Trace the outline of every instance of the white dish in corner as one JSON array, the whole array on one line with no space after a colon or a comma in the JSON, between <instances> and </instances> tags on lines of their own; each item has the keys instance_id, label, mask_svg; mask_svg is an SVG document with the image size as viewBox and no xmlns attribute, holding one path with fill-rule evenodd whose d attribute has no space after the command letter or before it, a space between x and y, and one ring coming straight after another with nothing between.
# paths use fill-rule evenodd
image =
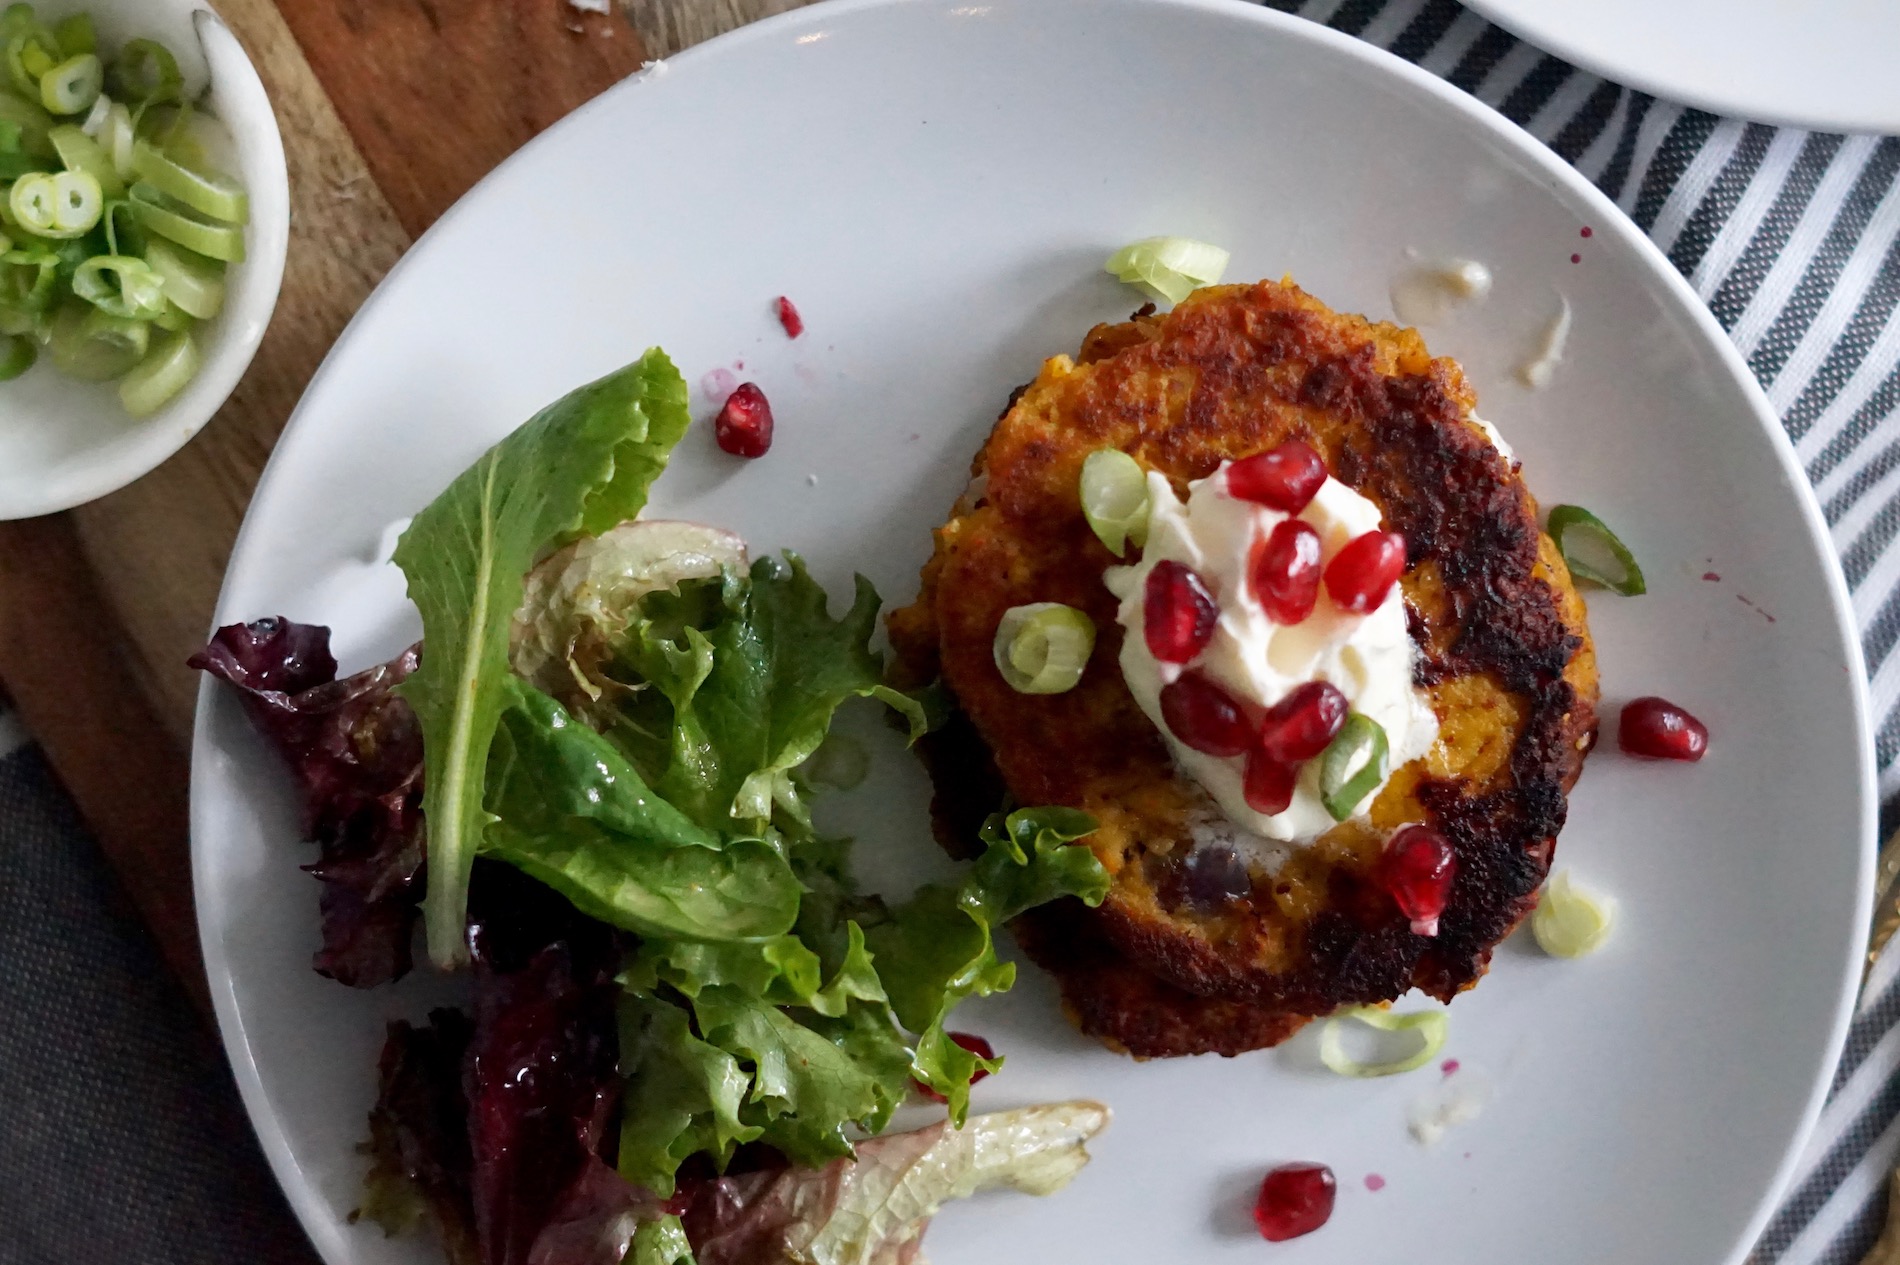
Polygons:
<instances>
[{"instance_id":1,"label":"white dish in corner","mask_svg":"<svg viewBox=\"0 0 1900 1265\"><path fill-rule=\"evenodd\" d=\"M131 419L120 405L116 383L91 384L65 377L44 360L15 381L0 384L0 521L52 513L104 496L153 470L197 434L232 393L257 350L278 298L287 252L290 211L286 163L279 129L263 84L237 38L202 0L46 0L35 7L52 19L83 9L94 16L105 49L140 36L161 39L179 58L188 86L208 85L207 108L231 135L234 174L249 194L251 218L246 230L246 260L229 268L224 311L200 327L202 369L182 393L150 418Z\"/></svg>"},{"instance_id":2,"label":"white dish in corner","mask_svg":"<svg viewBox=\"0 0 1900 1265\"><path fill-rule=\"evenodd\" d=\"M862 570L893 605L906 601L972 457L1013 385L1140 300L1100 272L1113 247L1153 233L1184 233L1231 248L1230 280L1291 275L1337 309L1389 315L1388 284L1408 251L1486 260L1497 280L1488 302L1428 334L1435 352L1460 357L1542 500L1591 506L1633 542L1651 578L1648 597L1591 599L1611 729L1622 699L1663 692L1702 714L1715 737L1697 767L1640 765L1602 744L1575 793L1558 860L1621 899L1619 934L1599 956L1562 963L1508 942L1488 979L1452 1004L1449 1055L1494 1087L1484 1113L1429 1149L1408 1137L1407 1108L1441 1082L1435 1070L1366 1083L1315 1071L1308 1036L1275 1053L1135 1064L1075 1035L1041 972L1025 967L1014 993L958 1013L1011 1059L976 1095L980 1107L1087 1095L1113 1104L1117 1120L1072 1188L1046 1201L1003 1195L948 1209L930 1235L932 1259L957 1263L1444 1261L1554 1265L1716 1265L1741 1261L1815 1118L1845 1030L1870 903L1874 794L1860 654L1821 519L1767 403L1721 331L1658 252L1574 171L1469 97L1367 45L1262 8L1201 0L867 0L801 9L689 52L609 92L506 163L428 233L361 311L312 385L268 467L229 566L218 623L275 615L332 625L346 671L392 655L418 631L398 574L374 564L383 533L543 403L661 343L695 382L716 369L759 380L775 402L779 437L767 459L735 463L698 427L655 488L654 513L730 526L760 549L799 549L834 593ZM193 754L194 873L206 960L226 1044L265 1150L314 1242L331 1265L439 1262L437 1247L350 1223L384 1022L421 1014L453 987L427 977L360 994L313 975L317 904L286 783L227 690L205 686ZM925 780L894 739L872 724L873 772L829 824L859 836L867 881L886 890L945 866L929 839ZM1291 1159L1329 1162L1342 1186L1333 1222L1309 1239L1265 1246L1246 1216L1260 1173ZM1563 293L1576 311L1568 355L1545 392L1525 392L1513 377ZM808 331L789 342L770 314L779 293L798 302Z\"/></svg>"},{"instance_id":3,"label":"white dish in corner","mask_svg":"<svg viewBox=\"0 0 1900 1265\"><path fill-rule=\"evenodd\" d=\"M1893 51L1900 46L1900 7L1889 0L1831 0L1817 5L1766 0L1468 0L1473 9L1542 50L1622 84L1711 112L1763 122L1828 131L1900 133L1900 78L1892 73Z\"/></svg>"}]
</instances>

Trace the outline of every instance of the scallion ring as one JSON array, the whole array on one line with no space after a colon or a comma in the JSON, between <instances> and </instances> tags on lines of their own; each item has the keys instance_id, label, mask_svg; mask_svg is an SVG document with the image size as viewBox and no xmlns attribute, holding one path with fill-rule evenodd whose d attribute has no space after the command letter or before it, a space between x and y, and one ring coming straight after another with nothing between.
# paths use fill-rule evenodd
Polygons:
<instances>
[{"instance_id":1,"label":"scallion ring","mask_svg":"<svg viewBox=\"0 0 1900 1265\"><path fill-rule=\"evenodd\" d=\"M132 185L128 194L139 222L148 230L199 254L226 262L241 262L245 254L243 232L234 225L211 223L144 181Z\"/></svg>"},{"instance_id":2,"label":"scallion ring","mask_svg":"<svg viewBox=\"0 0 1900 1265\"><path fill-rule=\"evenodd\" d=\"M60 259L57 255L42 248L26 250L9 250L0 260L5 266L0 271L0 302L31 312L43 312L50 306L56 289Z\"/></svg>"},{"instance_id":3,"label":"scallion ring","mask_svg":"<svg viewBox=\"0 0 1900 1265\"><path fill-rule=\"evenodd\" d=\"M1184 237L1167 236L1150 238L1132 243L1115 252L1107 261L1105 269L1122 281L1137 286L1161 301L1177 304L1196 288L1218 282L1230 259L1229 252L1207 243Z\"/></svg>"},{"instance_id":4,"label":"scallion ring","mask_svg":"<svg viewBox=\"0 0 1900 1265\"><path fill-rule=\"evenodd\" d=\"M104 209L104 197L99 182L88 173L69 171L48 175L27 176L16 181L9 197L10 209L29 232L56 240L67 240L82 236L98 224Z\"/></svg>"},{"instance_id":5,"label":"scallion ring","mask_svg":"<svg viewBox=\"0 0 1900 1265\"><path fill-rule=\"evenodd\" d=\"M1012 689L1024 694L1054 694L1069 691L1080 681L1095 644L1095 627L1089 616L1073 607L1047 601L1014 607L1006 611L999 623L993 644L993 659L999 671Z\"/></svg>"},{"instance_id":6,"label":"scallion ring","mask_svg":"<svg viewBox=\"0 0 1900 1265\"><path fill-rule=\"evenodd\" d=\"M128 107L115 102L108 110L97 138L113 165L115 171L123 181L134 179L133 159L136 139L136 127Z\"/></svg>"},{"instance_id":7,"label":"scallion ring","mask_svg":"<svg viewBox=\"0 0 1900 1265\"><path fill-rule=\"evenodd\" d=\"M133 39L123 46L113 62L114 81L120 98L149 105L181 99L183 81L175 56L162 44L149 39Z\"/></svg>"},{"instance_id":8,"label":"scallion ring","mask_svg":"<svg viewBox=\"0 0 1900 1265\"><path fill-rule=\"evenodd\" d=\"M1389 740L1382 726L1360 713L1351 711L1342 727L1320 757L1320 788L1322 804L1335 821L1347 821L1365 798L1384 782L1389 772Z\"/></svg>"},{"instance_id":9,"label":"scallion ring","mask_svg":"<svg viewBox=\"0 0 1900 1265\"><path fill-rule=\"evenodd\" d=\"M163 278L165 297L193 318L208 320L218 315L225 298L225 266L159 238L152 238L145 247L144 260Z\"/></svg>"},{"instance_id":10,"label":"scallion ring","mask_svg":"<svg viewBox=\"0 0 1900 1265\"><path fill-rule=\"evenodd\" d=\"M248 199L243 188L227 177L197 172L170 158L149 142L141 139L134 146L133 167L138 177L160 192L207 217L232 224L245 224L249 219Z\"/></svg>"},{"instance_id":11,"label":"scallion ring","mask_svg":"<svg viewBox=\"0 0 1900 1265\"><path fill-rule=\"evenodd\" d=\"M114 316L81 302L69 301L59 312L50 331L49 348L54 364L65 374L90 381L104 381L117 378L141 364L150 346L150 323Z\"/></svg>"},{"instance_id":12,"label":"scallion ring","mask_svg":"<svg viewBox=\"0 0 1900 1265\"><path fill-rule=\"evenodd\" d=\"M18 335L0 336L0 381L8 381L17 378L27 371L37 360L38 350L36 342L30 337Z\"/></svg>"},{"instance_id":13,"label":"scallion ring","mask_svg":"<svg viewBox=\"0 0 1900 1265\"><path fill-rule=\"evenodd\" d=\"M1533 935L1541 948L1550 955L1565 958L1576 958L1592 953L1606 941L1614 925L1616 909L1615 900L1574 885L1567 870L1550 877L1532 916Z\"/></svg>"},{"instance_id":14,"label":"scallion ring","mask_svg":"<svg viewBox=\"0 0 1900 1265\"><path fill-rule=\"evenodd\" d=\"M161 274L144 260L131 256L101 255L84 260L74 271L71 282L75 296L112 315L138 320L153 320L163 315L167 308L165 280Z\"/></svg>"},{"instance_id":15,"label":"scallion ring","mask_svg":"<svg viewBox=\"0 0 1900 1265\"><path fill-rule=\"evenodd\" d=\"M5 55L9 81L14 89L29 100L39 101L41 92L40 85L41 77L58 65L60 60L57 42L51 31L35 23L27 28L16 31L7 37Z\"/></svg>"},{"instance_id":16,"label":"scallion ring","mask_svg":"<svg viewBox=\"0 0 1900 1265\"><path fill-rule=\"evenodd\" d=\"M187 331L168 335L120 383L119 394L123 406L134 419L150 416L172 400L196 375L200 362L197 345L191 333Z\"/></svg>"},{"instance_id":17,"label":"scallion ring","mask_svg":"<svg viewBox=\"0 0 1900 1265\"><path fill-rule=\"evenodd\" d=\"M123 198L126 188L105 150L79 127L71 124L61 124L50 131L50 140L61 161L68 171L83 171L93 176L107 199Z\"/></svg>"},{"instance_id":18,"label":"scallion ring","mask_svg":"<svg viewBox=\"0 0 1900 1265\"><path fill-rule=\"evenodd\" d=\"M1150 505L1146 476L1141 466L1132 456L1118 449L1106 448L1089 453L1083 462L1079 483L1079 496L1085 518L1092 531L1117 558L1123 557L1127 543L1139 548L1145 545Z\"/></svg>"},{"instance_id":19,"label":"scallion ring","mask_svg":"<svg viewBox=\"0 0 1900 1265\"><path fill-rule=\"evenodd\" d=\"M20 127L20 147L25 153L44 158L51 158L55 153L48 139L53 125L53 118L35 101L31 101L0 91L0 121Z\"/></svg>"},{"instance_id":20,"label":"scallion ring","mask_svg":"<svg viewBox=\"0 0 1900 1265\"><path fill-rule=\"evenodd\" d=\"M56 22L53 27L53 33L62 53L69 57L97 53L97 36L93 21L89 14L80 11Z\"/></svg>"},{"instance_id":21,"label":"scallion ring","mask_svg":"<svg viewBox=\"0 0 1900 1265\"><path fill-rule=\"evenodd\" d=\"M96 54L84 53L67 59L43 73L39 80L39 96L43 105L53 114L71 116L87 111L100 96L104 78L103 66Z\"/></svg>"},{"instance_id":22,"label":"scallion ring","mask_svg":"<svg viewBox=\"0 0 1900 1265\"><path fill-rule=\"evenodd\" d=\"M1584 508L1572 505L1557 505L1550 510L1546 529L1574 575L1601 585L1625 596L1642 595L1647 591L1642 571L1628 548L1599 518Z\"/></svg>"},{"instance_id":23,"label":"scallion ring","mask_svg":"<svg viewBox=\"0 0 1900 1265\"><path fill-rule=\"evenodd\" d=\"M1359 1006L1344 1008L1327 1020L1321 1032L1320 1057L1325 1066L1339 1075L1366 1078L1392 1075L1414 1070L1426 1064L1443 1048L1448 1032L1448 1016L1440 1009L1398 1014L1379 1007ZM1356 1021L1382 1032L1416 1034L1421 1043L1415 1051L1401 1058L1384 1061L1362 1061L1348 1056L1343 1043L1342 1024L1349 1020Z\"/></svg>"}]
</instances>

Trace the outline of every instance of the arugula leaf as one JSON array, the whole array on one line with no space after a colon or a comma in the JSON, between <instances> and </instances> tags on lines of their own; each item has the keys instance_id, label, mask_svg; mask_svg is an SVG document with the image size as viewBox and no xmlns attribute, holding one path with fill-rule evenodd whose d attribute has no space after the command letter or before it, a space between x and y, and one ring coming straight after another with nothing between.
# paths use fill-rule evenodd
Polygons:
<instances>
[{"instance_id":1,"label":"arugula leaf","mask_svg":"<svg viewBox=\"0 0 1900 1265\"><path fill-rule=\"evenodd\" d=\"M488 774L490 820L481 851L507 861L561 893L587 915L646 936L723 940L779 936L791 929L799 908L800 884L777 847L765 838L721 836L694 823L652 792L614 744L571 718L559 704L520 679L510 677L497 692L506 703L492 747Z\"/></svg>"},{"instance_id":2,"label":"arugula leaf","mask_svg":"<svg viewBox=\"0 0 1900 1265\"><path fill-rule=\"evenodd\" d=\"M425 907L429 954L442 968L464 963L467 884L481 829L486 762L503 703L510 622L522 599L524 574L543 550L580 535L597 534L642 509L648 488L690 423L686 385L671 361L656 348L628 367L568 394L489 450L416 517L397 545L395 560L407 577L409 595L421 614L427 650L420 668L400 689L418 715L425 742L425 818L428 835L428 890Z\"/></svg>"},{"instance_id":3,"label":"arugula leaf","mask_svg":"<svg viewBox=\"0 0 1900 1265\"><path fill-rule=\"evenodd\" d=\"M1014 983L1015 966L997 959L993 930L1030 907L1067 895L1078 896L1091 906L1100 904L1109 886L1108 874L1088 848L1066 846L1094 831L1097 822L1087 814L1067 807L1022 809L992 817L981 830L986 850L956 887L932 883L921 888L885 922L867 928L867 938L898 1019L918 1037L913 1075L946 1098L952 1119L960 1124L967 1110L970 1078L978 1068L994 1071L999 1063L981 1058L951 1041L944 1023L951 1009L965 998L1005 991Z\"/></svg>"}]
</instances>

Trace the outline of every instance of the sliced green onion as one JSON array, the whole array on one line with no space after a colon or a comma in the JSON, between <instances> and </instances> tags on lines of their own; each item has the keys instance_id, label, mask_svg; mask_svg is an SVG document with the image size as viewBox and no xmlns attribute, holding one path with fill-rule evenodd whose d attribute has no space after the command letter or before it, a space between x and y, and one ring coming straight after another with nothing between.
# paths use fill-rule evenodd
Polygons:
<instances>
[{"instance_id":1,"label":"sliced green onion","mask_svg":"<svg viewBox=\"0 0 1900 1265\"><path fill-rule=\"evenodd\" d=\"M1069 691L1080 681L1093 649L1096 630L1090 618L1080 610L1058 603L1036 603L1010 608L1000 620L993 645L993 658L998 669L1012 689L1024 694L1054 694Z\"/></svg>"},{"instance_id":2,"label":"sliced green onion","mask_svg":"<svg viewBox=\"0 0 1900 1265\"><path fill-rule=\"evenodd\" d=\"M1607 940L1615 922L1616 904L1614 900L1573 884L1568 871L1561 871L1549 880L1532 917L1532 930L1537 943L1549 955L1565 958L1577 958L1593 952Z\"/></svg>"},{"instance_id":3,"label":"sliced green onion","mask_svg":"<svg viewBox=\"0 0 1900 1265\"><path fill-rule=\"evenodd\" d=\"M7 37L5 55L9 81L14 89L29 100L39 100L41 77L56 66L60 60L57 42L51 31L36 22L29 27L15 31Z\"/></svg>"},{"instance_id":4,"label":"sliced green onion","mask_svg":"<svg viewBox=\"0 0 1900 1265\"><path fill-rule=\"evenodd\" d=\"M147 141L138 139L134 147L133 167L139 178L167 196L210 218L232 224L248 223L248 199L243 188L226 176L200 173L173 160Z\"/></svg>"},{"instance_id":5,"label":"sliced green onion","mask_svg":"<svg viewBox=\"0 0 1900 1265\"><path fill-rule=\"evenodd\" d=\"M175 101L182 97L182 78L175 56L162 44L149 39L133 39L123 46L114 61L113 74L117 95L126 100L147 104Z\"/></svg>"},{"instance_id":6,"label":"sliced green onion","mask_svg":"<svg viewBox=\"0 0 1900 1265\"><path fill-rule=\"evenodd\" d=\"M43 314L7 300L0 300L0 335L14 336L38 336L44 324Z\"/></svg>"},{"instance_id":7,"label":"sliced green onion","mask_svg":"<svg viewBox=\"0 0 1900 1265\"><path fill-rule=\"evenodd\" d=\"M42 170L45 165L44 160L25 152L24 130L16 123L0 119L0 180L11 181Z\"/></svg>"},{"instance_id":8,"label":"sliced green onion","mask_svg":"<svg viewBox=\"0 0 1900 1265\"><path fill-rule=\"evenodd\" d=\"M242 231L235 226L208 222L187 207L168 197L142 180L131 187L129 196L140 223L150 231L199 254L227 262L241 262L245 255Z\"/></svg>"},{"instance_id":9,"label":"sliced green onion","mask_svg":"<svg viewBox=\"0 0 1900 1265\"><path fill-rule=\"evenodd\" d=\"M194 318L174 303L167 302L162 312L151 321L158 328L168 332L177 333L189 330L196 324Z\"/></svg>"},{"instance_id":10,"label":"sliced green onion","mask_svg":"<svg viewBox=\"0 0 1900 1265\"><path fill-rule=\"evenodd\" d=\"M1134 284L1161 301L1177 304L1196 288L1218 282L1230 259L1229 252L1207 243L1183 237L1166 236L1145 239L1126 246L1114 253L1106 263L1106 270L1126 283Z\"/></svg>"},{"instance_id":11,"label":"sliced green onion","mask_svg":"<svg viewBox=\"0 0 1900 1265\"><path fill-rule=\"evenodd\" d=\"M0 91L0 121L20 127L20 143L24 152L43 158L51 158L55 154L48 137L54 124L52 117L37 103Z\"/></svg>"},{"instance_id":12,"label":"sliced green onion","mask_svg":"<svg viewBox=\"0 0 1900 1265\"><path fill-rule=\"evenodd\" d=\"M165 297L193 318L208 320L218 316L225 298L225 265L194 253L160 238L154 238L146 246L143 259L163 278Z\"/></svg>"},{"instance_id":13,"label":"sliced green onion","mask_svg":"<svg viewBox=\"0 0 1900 1265\"><path fill-rule=\"evenodd\" d=\"M167 306L164 277L144 260L129 256L99 255L86 260L75 269L71 283L75 295L109 314L136 320L153 320L165 313Z\"/></svg>"},{"instance_id":14,"label":"sliced green onion","mask_svg":"<svg viewBox=\"0 0 1900 1265\"><path fill-rule=\"evenodd\" d=\"M8 36L25 31L34 30L41 25L33 5L22 0L18 0L0 11L0 36Z\"/></svg>"},{"instance_id":15,"label":"sliced green onion","mask_svg":"<svg viewBox=\"0 0 1900 1265\"><path fill-rule=\"evenodd\" d=\"M1320 1057L1325 1066L1339 1075L1367 1078L1392 1075L1414 1070L1426 1064L1443 1048L1448 1032L1448 1016L1443 1010L1430 1010L1400 1014L1378 1007L1358 1006L1343 1009L1327 1020L1321 1032ZM1422 1042L1416 1050L1402 1058L1386 1061L1361 1061L1348 1056L1343 1043L1342 1024L1350 1019L1385 1033L1415 1033Z\"/></svg>"},{"instance_id":16,"label":"sliced green onion","mask_svg":"<svg viewBox=\"0 0 1900 1265\"><path fill-rule=\"evenodd\" d=\"M136 126L126 105L115 103L109 107L97 137L101 147L107 154L121 180L129 181L134 178L133 159L136 139Z\"/></svg>"},{"instance_id":17,"label":"sliced green onion","mask_svg":"<svg viewBox=\"0 0 1900 1265\"><path fill-rule=\"evenodd\" d=\"M50 306L56 288L60 258L48 249L10 250L0 257L5 266L0 271L0 301L28 312L42 312Z\"/></svg>"},{"instance_id":18,"label":"sliced green onion","mask_svg":"<svg viewBox=\"0 0 1900 1265\"><path fill-rule=\"evenodd\" d=\"M1547 530L1574 575L1601 585L1625 596L1643 595L1647 590L1642 571L1628 548L1604 523L1588 510L1572 505L1558 505L1549 510Z\"/></svg>"},{"instance_id":19,"label":"sliced green onion","mask_svg":"<svg viewBox=\"0 0 1900 1265\"><path fill-rule=\"evenodd\" d=\"M56 240L68 240L82 236L98 224L104 209L104 198L99 182L88 173L67 171L51 175L35 174L23 177L15 182L9 194L9 208L20 224L31 233Z\"/></svg>"},{"instance_id":20,"label":"sliced green onion","mask_svg":"<svg viewBox=\"0 0 1900 1265\"><path fill-rule=\"evenodd\" d=\"M89 14L80 11L54 23L53 32L62 53L68 57L97 53L97 36L93 21Z\"/></svg>"},{"instance_id":21,"label":"sliced green onion","mask_svg":"<svg viewBox=\"0 0 1900 1265\"><path fill-rule=\"evenodd\" d=\"M172 400L197 373L200 361L197 345L190 331L167 335L121 383L119 392L122 404L131 416L138 418L150 416Z\"/></svg>"},{"instance_id":22,"label":"sliced green onion","mask_svg":"<svg viewBox=\"0 0 1900 1265\"><path fill-rule=\"evenodd\" d=\"M70 302L61 308L50 332L49 347L55 366L68 375L90 381L104 381L119 377L141 364L150 347L150 325L146 322L114 316L83 303Z\"/></svg>"},{"instance_id":23,"label":"sliced green onion","mask_svg":"<svg viewBox=\"0 0 1900 1265\"><path fill-rule=\"evenodd\" d=\"M37 361L38 351L36 342L30 337L11 335L0 339L0 381L10 381L24 374Z\"/></svg>"},{"instance_id":24,"label":"sliced green onion","mask_svg":"<svg viewBox=\"0 0 1900 1265\"><path fill-rule=\"evenodd\" d=\"M68 171L82 171L94 177L107 199L117 199L125 196L126 186L118 175L106 151L79 127L71 124L62 124L51 129L50 140L61 161Z\"/></svg>"},{"instance_id":25,"label":"sliced green onion","mask_svg":"<svg viewBox=\"0 0 1900 1265\"><path fill-rule=\"evenodd\" d=\"M1145 545L1150 507L1146 476L1140 464L1130 455L1118 449L1107 448L1091 452L1085 459L1081 470L1079 492L1084 516L1093 532L1116 557L1122 557L1127 543L1139 548Z\"/></svg>"},{"instance_id":26,"label":"sliced green onion","mask_svg":"<svg viewBox=\"0 0 1900 1265\"><path fill-rule=\"evenodd\" d=\"M103 66L98 57L89 52L69 58L42 74L39 81L39 95L42 103L50 112L60 115L74 115L87 111L100 96L104 77Z\"/></svg>"},{"instance_id":27,"label":"sliced green onion","mask_svg":"<svg viewBox=\"0 0 1900 1265\"><path fill-rule=\"evenodd\" d=\"M1389 770L1389 741L1383 727L1363 714L1350 712L1344 724L1320 757L1320 792L1323 806L1336 821L1346 821L1352 816L1362 801L1386 780Z\"/></svg>"}]
</instances>

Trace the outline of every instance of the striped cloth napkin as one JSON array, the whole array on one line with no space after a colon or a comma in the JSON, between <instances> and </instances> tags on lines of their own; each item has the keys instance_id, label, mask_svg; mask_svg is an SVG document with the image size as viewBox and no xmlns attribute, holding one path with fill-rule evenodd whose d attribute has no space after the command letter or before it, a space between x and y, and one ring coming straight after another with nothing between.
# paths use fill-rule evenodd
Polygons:
<instances>
[{"instance_id":1,"label":"striped cloth napkin","mask_svg":"<svg viewBox=\"0 0 1900 1265\"><path fill-rule=\"evenodd\" d=\"M1588 74L1510 35L1452 0L1267 0L1270 5L1364 39L1433 72L1497 109L1570 162L1633 218L1693 286L1741 351L1780 416L1819 498L1844 566L1871 676L1885 839L1900 821L1900 547L1900 314L1900 138L1828 134L1750 124L1663 102ZM1887 1176L1900 1158L1900 955L1896 950L1869 978L1822 1121L1802 1158L1789 1194L1763 1234L1750 1265L1854 1265L1880 1230Z\"/></svg>"}]
</instances>

